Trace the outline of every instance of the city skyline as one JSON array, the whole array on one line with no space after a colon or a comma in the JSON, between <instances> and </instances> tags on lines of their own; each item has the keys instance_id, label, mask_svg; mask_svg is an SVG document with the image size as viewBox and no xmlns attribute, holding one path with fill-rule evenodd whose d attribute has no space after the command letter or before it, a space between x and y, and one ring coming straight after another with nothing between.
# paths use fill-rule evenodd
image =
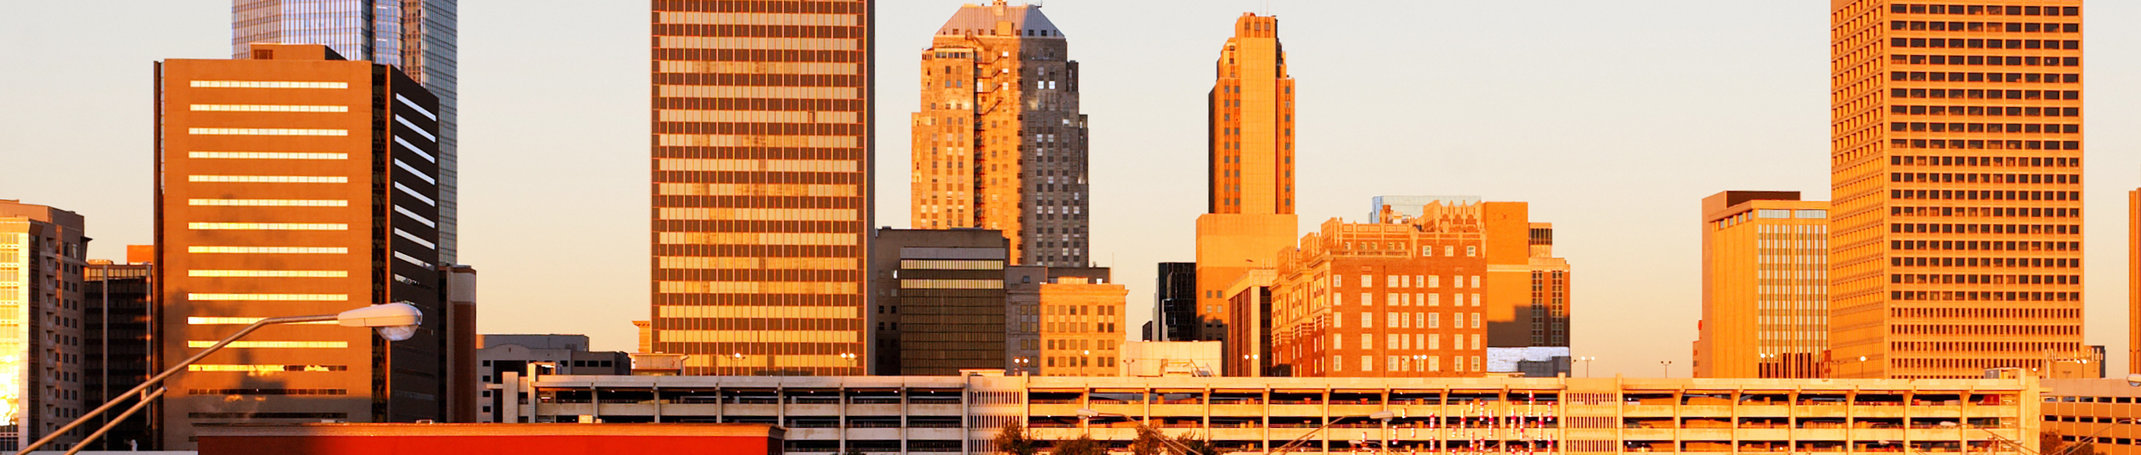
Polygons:
<instances>
[{"instance_id":1,"label":"city skyline","mask_svg":"<svg viewBox=\"0 0 2141 455\"><path fill-rule=\"evenodd\" d=\"M1302 222L1339 216L1358 223L1357 200L1373 194L1479 194L1498 200L1530 200L1538 217L1555 220L1562 254L1588 267L1573 299L1583 301L1574 331L1577 354L1599 356L1598 371L1649 375L1657 360L1684 362L1700 297L1696 232L1683 221L1702 196L1730 189L1796 190L1825 199L1827 11L1815 5L1698 5L1730 20L1652 23L1689 27L1589 27L1594 17L1651 20L1607 5L1447 5L1451 11L1399 3L1390 18L1360 18L1344 9L1281 4L1273 11L1285 22L1290 70L1302 80ZM522 53L499 47L502 26L523 15L463 12L464 48L504 53L486 57L465 49L463 94L472 112L538 111L561 119L467 120L471 149L501 151L470 174L467 226L486 229L464 241L465 262L486 266L486 301L521 311L484 313L484 331L591 333L602 348L629 347L631 321L645 314L644 253L644 209L646 136L644 29L602 27L601 39ZM1166 22L1109 13L1115 6L1057 4L1047 11L1079 44L1069 57L1083 63L1086 113L1093 115L1094 259L1131 287L1130 328L1142 322L1153 262L1189 260L1190 229L1205 182L1176 177L1202 168L1203 102L1212 52L1234 17L1256 5L1140 5ZM174 38L83 66L122 69L115 77L62 68L50 75L5 75L12 86L117 91L109 101L95 94L70 107L19 91L27 105L56 105L57 112L4 114L0 147L91 159L107 171L34 160L36 172L0 171L2 197L68 208L90 217L93 258L118 258L117 245L147 242L147 193L138 185L149 146L139 70L156 58L213 57L223 42L213 39L166 48ZM2122 195L2136 184L2136 135L2111 126L2092 133L2086 176L2088 344L2121 345L2125 301L2120 236L2125 232ZM879 84L912 88L913 54L958 1L879 13ZM912 97L892 89L879 98L877 226L904 227L905 134L897 129ZM2092 86L2091 126L2132 123L2136 92L2115 82L2136 69L2134 61L2097 57L2084 75L2112 81ZM521 81L497 59L611 50L620 66ZM2136 34L2105 26L2090 32L2089 55L2135 55ZM525 246L566 237L594 242L581 261L538 256ZM84 194L49 183L106 176L137 190ZM601 90L537 104L512 98L562 84L600 86ZM2134 5L2099 3L2087 18L2097 24L2135 17ZM1483 28L1496 33L1551 31L1554 38L1460 41ZM1424 55L1425 65L1382 71L1378 52ZM77 57L131 44L91 39L58 47ZM646 21L639 5L615 5L621 12L584 12L596 20ZM1136 42L1145 25L1183 34L1157 43ZM133 133L134 137L75 139L93 125ZM229 23L206 13L197 27L212 39ZM590 149L617 152L617 163L579 163ZM565 206L591 206L590 220L559 221ZM141 7L144 22L194 17ZM556 128L565 124L623 139L600 141ZM8 38L27 37L46 26L7 24ZM1768 172L1711 175L1705 171L1745 167ZM1184 69L1182 77L1152 72L1145 65ZM1586 30L1626 39L1577 40ZM561 311L596 310L602 317L565 317ZM1547 134L1512 135L1511 127L1544 130ZM1661 319L1630 319L1625 314L1659 312ZM585 185L558 185L559 178L584 179Z\"/></svg>"}]
</instances>

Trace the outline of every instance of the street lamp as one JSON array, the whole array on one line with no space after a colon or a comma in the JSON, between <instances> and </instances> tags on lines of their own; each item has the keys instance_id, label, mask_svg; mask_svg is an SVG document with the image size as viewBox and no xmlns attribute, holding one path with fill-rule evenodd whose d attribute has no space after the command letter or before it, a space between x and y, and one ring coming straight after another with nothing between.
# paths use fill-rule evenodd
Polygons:
<instances>
[{"instance_id":1,"label":"street lamp","mask_svg":"<svg viewBox=\"0 0 2141 455\"><path fill-rule=\"evenodd\" d=\"M1584 377L1590 377L1591 373L1589 369L1590 362L1598 358L1594 356L1581 356L1576 359L1584 364Z\"/></svg>"},{"instance_id":2,"label":"street lamp","mask_svg":"<svg viewBox=\"0 0 2141 455\"><path fill-rule=\"evenodd\" d=\"M1663 361L1659 361L1664 372L1662 377L1670 378L1670 366L1673 361L1667 360Z\"/></svg>"},{"instance_id":3,"label":"street lamp","mask_svg":"<svg viewBox=\"0 0 2141 455\"><path fill-rule=\"evenodd\" d=\"M1091 438L1090 426L1088 421L1094 417L1105 416L1115 416L1127 419L1131 416L1118 413L1105 413L1089 408L1082 408L1075 411L1079 417L1086 437ZM1184 455L1203 455L1163 434L1157 439L1172 449ZM1147 424L1149 425L1149 418Z\"/></svg>"},{"instance_id":4,"label":"street lamp","mask_svg":"<svg viewBox=\"0 0 2141 455\"><path fill-rule=\"evenodd\" d=\"M1392 411L1378 411L1364 416L1343 416L1333 419L1329 422L1269 452L1268 455L1277 455L1287 453L1295 450L1320 433L1348 418L1363 418L1381 421L1384 429L1385 444L1387 444L1389 436L1388 427L1389 421L1397 416Z\"/></svg>"},{"instance_id":5,"label":"street lamp","mask_svg":"<svg viewBox=\"0 0 2141 455\"><path fill-rule=\"evenodd\" d=\"M381 338L391 341L403 341L412 337L421 323L422 312L406 302L364 306L332 315L296 316L264 318L245 327L144 381L133 388L121 393L115 398L21 449L15 455L26 455L111 409L129 397L139 396L141 401L75 445L77 449L85 447L165 391L161 386L151 393L146 389L158 385L162 380L218 351L239 339L263 327L270 325L323 322L334 321L340 326L374 328Z\"/></svg>"}]
</instances>

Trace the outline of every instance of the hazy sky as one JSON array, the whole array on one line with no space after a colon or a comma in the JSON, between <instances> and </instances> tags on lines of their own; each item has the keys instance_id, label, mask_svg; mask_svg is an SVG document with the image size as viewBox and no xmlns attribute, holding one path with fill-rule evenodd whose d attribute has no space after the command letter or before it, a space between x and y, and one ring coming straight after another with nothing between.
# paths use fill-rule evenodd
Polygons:
<instances>
[{"instance_id":1,"label":"hazy sky","mask_svg":"<svg viewBox=\"0 0 2141 455\"><path fill-rule=\"evenodd\" d=\"M1575 352L1598 357L1593 374L1657 375L1666 359L1674 376L1685 376L1699 311L1699 198L1725 189L1798 190L1815 200L1828 197L1828 3L1820 0L1728 1L1611 1L1277 0L1270 2L1299 89L1298 184L1304 233L1331 217L1362 219L1374 194L1479 195L1493 201L1530 201L1533 220L1556 223L1558 253L1574 264ZM460 9L462 260L481 270L482 332L590 333L600 349L633 349L633 320L648 317L649 9L642 1L463 0ZM124 245L151 241L152 60L229 57L229 3L225 0L12 3L0 29L0 196L74 210L87 216L95 257L121 258ZM1070 39L1071 57L1082 63L1083 108L1091 118L1093 257L1130 288L1133 329L1149 314L1155 262L1194 259L1194 218L1204 209L1205 95L1213 79L1213 60L1238 14L1264 8L1261 0L1056 0L1044 10ZM2087 342L2110 346L2114 372L2124 369L2125 192L2141 184L2141 27L2141 2L2099 1L2087 8ZM918 103L918 54L962 0L880 0L877 28L877 225L908 227L908 117Z\"/></svg>"}]
</instances>

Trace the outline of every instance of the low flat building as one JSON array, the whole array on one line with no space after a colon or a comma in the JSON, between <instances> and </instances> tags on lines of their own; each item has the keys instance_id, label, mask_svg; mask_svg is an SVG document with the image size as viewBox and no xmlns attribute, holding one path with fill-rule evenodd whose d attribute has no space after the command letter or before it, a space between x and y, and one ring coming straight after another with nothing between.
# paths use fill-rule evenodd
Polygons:
<instances>
[{"instance_id":1,"label":"low flat building","mask_svg":"<svg viewBox=\"0 0 2141 455\"><path fill-rule=\"evenodd\" d=\"M477 399L476 422L496 422L501 385L539 374L626 375L634 374L633 360L629 354L622 352L598 352L589 350L590 341L586 335L532 334L494 334L479 336L481 347L476 352L478 380L481 386Z\"/></svg>"},{"instance_id":2,"label":"low flat building","mask_svg":"<svg viewBox=\"0 0 2141 455\"><path fill-rule=\"evenodd\" d=\"M1134 341L1121 344L1120 375L1149 377L1164 376L1219 376L1223 364L1222 343L1217 341L1173 341L1169 342Z\"/></svg>"},{"instance_id":3,"label":"low flat building","mask_svg":"<svg viewBox=\"0 0 2141 455\"><path fill-rule=\"evenodd\" d=\"M559 423L555 424L315 424L211 427L202 429L199 445L201 455L246 455L268 453L284 455L377 454L424 455L508 454L525 455L587 455L629 453L689 455L781 454L783 430L766 425L732 424L592 425Z\"/></svg>"},{"instance_id":4,"label":"low flat building","mask_svg":"<svg viewBox=\"0 0 2141 455\"><path fill-rule=\"evenodd\" d=\"M2114 379L2048 379L2043 382L2042 429L2048 435L2054 434L2066 444L2091 443L2096 452L2106 455L2141 455L2141 426L2132 421L2141 417L2141 387L2125 378Z\"/></svg>"},{"instance_id":5,"label":"low flat building","mask_svg":"<svg viewBox=\"0 0 2141 455\"><path fill-rule=\"evenodd\" d=\"M1387 447L1393 451L1605 454L1625 452L2035 453L2039 423L2039 389L2035 378L1894 380L1545 378L1088 377L1009 376L985 373L962 376L888 377L539 376L511 386L513 419L535 422L705 422L770 424L787 428L784 450L792 454L818 455L859 451L916 455L996 453L991 441L1006 422L1022 422L1043 445L1089 435L1118 451L1126 451L1140 421L1152 423L1169 435L1193 434L1229 451L1264 452L1298 439L1305 442L1294 453L1353 452Z\"/></svg>"}]
</instances>

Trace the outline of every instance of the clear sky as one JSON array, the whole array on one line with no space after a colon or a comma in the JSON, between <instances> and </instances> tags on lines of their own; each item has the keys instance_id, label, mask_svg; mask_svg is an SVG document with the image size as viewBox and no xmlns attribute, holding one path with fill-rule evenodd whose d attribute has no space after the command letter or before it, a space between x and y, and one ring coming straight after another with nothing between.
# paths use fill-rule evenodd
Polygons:
<instances>
[{"instance_id":1,"label":"clear sky","mask_svg":"<svg viewBox=\"0 0 2141 455\"><path fill-rule=\"evenodd\" d=\"M1557 251L1575 267L1574 350L1595 357L1594 374L1657 375L1666 359L1674 376L1685 376L1699 311L1699 198L1725 189L1798 190L1815 200L1828 195L1828 4L1823 1L1600 1L1272 0L1300 96L1298 185L1304 233L1331 217L1361 220L1374 194L1478 195L1495 201L1529 201L1534 220L1556 223ZM633 349L632 320L646 318L648 294L649 13L642 1L462 0L460 15L462 158L462 260L481 270L481 330L491 333L587 333L601 349ZM123 246L151 241L152 60L229 57L228 1L115 0L90 2L19 2L0 21L0 196L76 210L88 217L94 257L122 258ZM1194 259L1193 226L1204 205L1205 95L1213 80L1213 61L1239 13L1265 9L1262 0L1056 0L1043 9L1071 40L1071 58L1082 62L1083 108L1091 118L1093 257L1130 288L1133 329L1149 314L1155 262ZM2125 369L2125 192L2141 184L2141 27L2141 2L2097 1L2088 4L2086 56L2087 342L2110 346L2114 372ZM880 0L877 28L877 225L908 227L908 118L918 102L918 53L960 0Z\"/></svg>"}]
</instances>

